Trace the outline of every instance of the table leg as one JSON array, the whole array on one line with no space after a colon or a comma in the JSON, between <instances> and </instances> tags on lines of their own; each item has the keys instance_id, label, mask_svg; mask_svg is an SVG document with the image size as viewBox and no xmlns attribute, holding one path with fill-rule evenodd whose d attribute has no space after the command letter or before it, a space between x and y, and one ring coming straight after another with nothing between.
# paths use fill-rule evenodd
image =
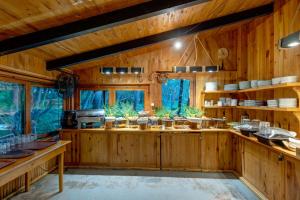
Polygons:
<instances>
[{"instance_id":1,"label":"table leg","mask_svg":"<svg viewBox=\"0 0 300 200\"><path fill-rule=\"evenodd\" d=\"M63 153L59 155L58 158L58 165L59 181L59 192L62 192L63 190L63 182L64 166L64 153Z\"/></svg>"},{"instance_id":2,"label":"table leg","mask_svg":"<svg viewBox=\"0 0 300 200\"><path fill-rule=\"evenodd\" d=\"M30 179L29 172L26 172L25 175L25 192L28 192L30 188Z\"/></svg>"}]
</instances>

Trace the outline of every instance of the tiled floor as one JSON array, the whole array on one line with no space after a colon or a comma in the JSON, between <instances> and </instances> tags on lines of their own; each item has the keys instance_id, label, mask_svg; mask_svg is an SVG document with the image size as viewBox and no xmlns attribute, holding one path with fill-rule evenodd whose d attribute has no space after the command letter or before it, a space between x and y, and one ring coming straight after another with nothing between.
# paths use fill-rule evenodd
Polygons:
<instances>
[{"instance_id":1,"label":"tiled floor","mask_svg":"<svg viewBox=\"0 0 300 200\"><path fill-rule=\"evenodd\" d=\"M30 192L26 193L21 193L11 199L13 200L26 199L39 199L44 200L48 199L65 200L117 200L207 200L217 199L218 200L237 199L254 200L259 198L253 192L238 179L230 173L209 173L187 172L171 172L147 171L107 170L84 170L67 170L64 179L64 193L58 193L58 178L56 174L51 174L32 185Z\"/></svg>"}]
</instances>

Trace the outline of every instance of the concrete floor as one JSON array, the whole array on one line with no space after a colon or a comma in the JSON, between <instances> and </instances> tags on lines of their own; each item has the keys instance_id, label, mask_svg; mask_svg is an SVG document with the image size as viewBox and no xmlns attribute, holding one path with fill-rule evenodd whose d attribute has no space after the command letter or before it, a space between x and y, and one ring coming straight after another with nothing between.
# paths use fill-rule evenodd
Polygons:
<instances>
[{"instance_id":1,"label":"concrete floor","mask_svg":"<svg viewBox=\"0 0 300 200\"><path fill-rule=\"evenodd\" d=\"M142 200L233 200L239 199L246 200L252 200L259 199L252 191L233 175L229 173L210 173L188 172L173 172L125 170L93 170L73 169L66 171L64 178L64 193L58 193L58 178L57 174L50 174L36 183L32 185L30 192L26 193L21 193L10 199L15 200L32 200L39 199L44 200L48 199L63 200Z\"/></svg>"}]
</instances>

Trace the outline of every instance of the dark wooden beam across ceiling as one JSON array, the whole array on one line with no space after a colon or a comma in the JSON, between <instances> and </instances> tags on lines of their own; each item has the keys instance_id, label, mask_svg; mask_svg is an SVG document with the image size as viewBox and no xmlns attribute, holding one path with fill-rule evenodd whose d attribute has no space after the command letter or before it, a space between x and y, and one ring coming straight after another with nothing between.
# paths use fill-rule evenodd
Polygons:
<instances>
[{"instance_id":1,"label":"dark wooden beam across ceiling","mask_svg":"<svg viewBox=\"0 0 300 200\"><path fill-rule=\"evenodd\" d=\"M147 2L143 3L133 6L117 10L107 13L81 20L59 26L23 35L0 41L0 56L21 51L64 40L76 37L81 35L90 33L105 29L139 20L169 12L179 9L188 7L209 1L210 0L154 0Z\"/></svg>"},{"instance_id":2,"label":"dark wooden beam across ceiling","mask_svg":"<svg viewBox=\"0 0 300 200\"><path fill-rule=\"evenodd\" d=\"M273 13L273 3L271 3L266 5L232 14L220 17L206 21L191 25L180 28L157 34L114 45L106 47L85 52L78 54L57 59L53 60L47 62L47 70L54 70L85 62L101 58L106 56L133 49L160 42L178 37L196 33L238 22L256 17L265 15Z\"/></svg>"}]
</instances>

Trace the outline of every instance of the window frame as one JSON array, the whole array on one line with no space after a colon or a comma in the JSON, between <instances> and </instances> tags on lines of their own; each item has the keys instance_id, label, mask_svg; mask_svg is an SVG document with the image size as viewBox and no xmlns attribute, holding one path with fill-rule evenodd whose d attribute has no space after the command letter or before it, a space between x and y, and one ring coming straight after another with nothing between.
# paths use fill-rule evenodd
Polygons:
<instances>
[{"instance_id":1,"label":"window frame","mask_svg":"<svg viewBox=\"0 0 300 200\"><path fill-rule=\"evenodd\" d=\"M105 90L109 91L109 105L112 105L116 103L116 91L122 90L139 91L144 91L144 109L150 111L151 109L150 102L150 85L148 84L142 84L140 85L107 85L103 86L97 85L90 86L92 85L79 85L79 86L76 91L75 96L75 109L80 109L80 91L83 90Z\"/></svg>"},{"instance_id":2,"label":"window frame","mask_svg":"<svg viewBox=\"0 0 300 200\"><path fill-rule=\"evenodd\" d=\"M24 112L24 133L22 134L30 134L32 130L31 127L31 88L34 87L42 87L55 88L55 83L47 82L48 83L38 82L37 83L36 78L29 78L23 79L15 77L12 75L7 75L9 74L4 75L0 74L0 81L14 83L16 83L24 85L25 99L24 98L25 103ZM63 98L63 108L65 108L65 101Z\"/></svg>"}]
</instances>

